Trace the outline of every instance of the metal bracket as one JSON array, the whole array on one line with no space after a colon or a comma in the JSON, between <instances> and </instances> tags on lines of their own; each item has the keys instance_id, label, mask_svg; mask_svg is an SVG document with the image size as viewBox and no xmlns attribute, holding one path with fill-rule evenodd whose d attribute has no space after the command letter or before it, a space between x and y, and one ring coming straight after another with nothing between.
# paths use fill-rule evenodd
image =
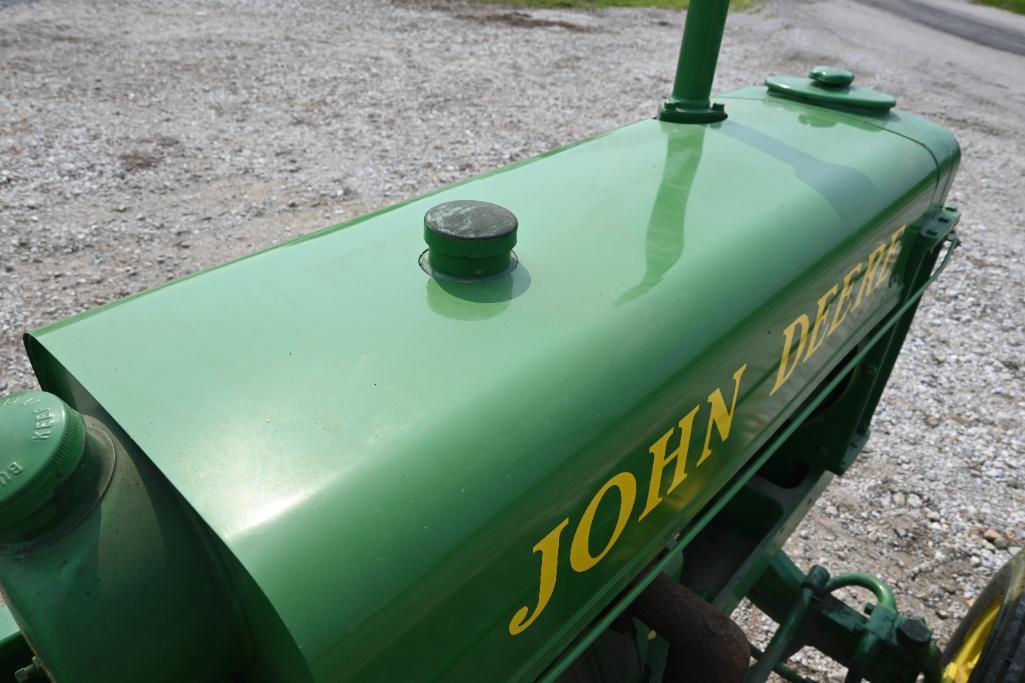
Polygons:
<instances>
[{"instance_id":1,"label":"metal bracket","mask_svg":"<svg viewBox=\"0 0 1025 683\"><path fill-rule=\"evenodd\" d=\"M705 106L698 105L696 108L675 98L669 98L662 103L658 118L661 120L674 123L712 123L721 121L727 118L724 105L720 103L705 103Z\"/></svg>"},{"instance_id":2,"label":"metal bracket","mask_svg":"<svg viewBox=\"0 0 1025 683\"><path fill-rule=\"evenodd\" d=\"M781 551L777 556L752 596L756 605L764 608L780 625L764 652L752 651L758 662L748 670L744 683L764 683L773 671L791 681L808 681L784 665L785 659L807 643L849 668L844 683L856 683L863 680L916 681L921 673L927 683L939 683L941 653L932 640L932 632L921 619L904 617L897 611L893 592L885 583L870 575L859 573L843 574L831 579L823 567L816 565L803 575ZM877 601L864 606L866 617L832 596L834 592L845 587L859 587L872 591ZM788 609L778 613L780 591L794 596ZM767 591L775 592L776 596L763 595Z\"/></svg>"},{"instance_id":3,"label":"metal bracket","mask_svg":"<svg viewBox=\"0 0 1025 683\"><path fill-rule=\"evenodd\" d=\"M940 209L938 208L931 212L920 231L921 238L925 239L929 248L935 248L950 235L960 220L961 216L960 212L954 207L947 206Z\"/></svg>"}]
</instances>

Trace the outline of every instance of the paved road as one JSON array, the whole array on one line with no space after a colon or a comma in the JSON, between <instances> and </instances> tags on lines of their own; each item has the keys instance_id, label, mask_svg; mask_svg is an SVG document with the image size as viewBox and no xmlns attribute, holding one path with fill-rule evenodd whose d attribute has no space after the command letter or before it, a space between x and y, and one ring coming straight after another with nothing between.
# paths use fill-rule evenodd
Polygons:
<instances>
[{"instance_id":1,"label":"paved road","mask_svg":"<svg viewBox=\"0 0 1025 683\"><path fill-rule=\"evenodd\" d=\"M912 0L860 0L864 4L873 6L933 28L985 46L1019 55L1025 56L1025 32L1009 25L1004 25L964 12L948 9L929 3Z\"/></svg>"}]
</instances>

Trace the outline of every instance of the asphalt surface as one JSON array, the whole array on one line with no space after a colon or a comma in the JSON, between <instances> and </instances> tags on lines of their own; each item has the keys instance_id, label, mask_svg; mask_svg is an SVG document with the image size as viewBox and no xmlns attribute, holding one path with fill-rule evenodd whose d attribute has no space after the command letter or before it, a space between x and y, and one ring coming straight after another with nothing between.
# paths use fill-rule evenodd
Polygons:
<instances>
[{"instance_id":1,"label":"asphalt surface","mask_svg":"<svg viewBox=\"0 0 1025 683\"><path fill-rule=\"evenodd\" d=\"M860 0L861 3L875 7L948 34L994 49L1025 56L1025 31L1008 24L974 16L962 10L955 10L916 0Z\"/></svg>"}]
</instances>

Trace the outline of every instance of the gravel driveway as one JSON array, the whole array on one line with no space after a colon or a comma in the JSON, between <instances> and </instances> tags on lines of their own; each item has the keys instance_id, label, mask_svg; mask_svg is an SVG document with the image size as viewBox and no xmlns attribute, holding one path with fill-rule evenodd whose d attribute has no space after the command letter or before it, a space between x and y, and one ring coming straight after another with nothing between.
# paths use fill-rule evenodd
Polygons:
<instances>
[{"instance_id":1,"label":"gravel driveway","mask_svg":"<svg viewBox=\"0 0 1025 683\"><path fill-rule=\"evenodd\" d=\"M228 0L220 2L3 2L0 18L0 393L35 387L19 338L23 331L491 168L651 115L670 87L683 15L669 10L531 11L447 2ZM968 42L873 7L850 3L771 0L757 12L730 16L716 87L718 91L757 83L770 74L800 74L819 62L852 67L861 82L896 95L900 106L952 128L964 147L964 161L952 198L965 215L960 229L966 244L944 278L928 293L876 419L867 454L848 476L834 484L788 546L801 563L872 572L895 584L901 609L922 615L946 637L989 575L1025 541L1025 265L1025 142L1025 57ZM946 0L929 0L953 11L1025 30L1025 18ZM807 674L835 679L836 669L814 655L803 655ZM768 637L756 615L741 613L757 640Z\"/></svg>"}]
</instances>

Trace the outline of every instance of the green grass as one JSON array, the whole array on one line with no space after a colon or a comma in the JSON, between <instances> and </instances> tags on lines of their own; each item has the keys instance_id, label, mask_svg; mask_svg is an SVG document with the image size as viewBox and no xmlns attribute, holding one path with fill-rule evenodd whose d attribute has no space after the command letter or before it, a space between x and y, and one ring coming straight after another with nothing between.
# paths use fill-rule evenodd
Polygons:
<instances>
[{"instance_id":1,"label":"green grass","mask_svg":"<svg viewBox=\"0 0 1025 683\"><path fill-rule=\"evenodd\" d=\"M610 7L651 7L684 9L688 7L689 0L481 0L493 4L502 4L514 6L544 7L553 8L587 8ZM1025 0L972 0L977 3L993 6L1018 13L1025 14ZM759 0L731 0L730 5L732 10L744 11L751 8Z\"/></svg>"},{"instance_id":2,"label":"green grass","mask_svg":"<svg viewBox=\"0 0 1025 683\"><path fill-rule=\"evenodd\" d=\"M555 8L587 8L610 7L648 7L686 9L690 0L484 0L484 2L516 6L544 7ZM730 5L733 10L743 11L754 5L757 0L731 0ZM1025 0L989 0L993 2L1003 1L1022 4Z\"/></svg>"},{"instance_id":3,"label":"green grass","mask_svg":"<svg viewBox=\"0 0 1025 683\"><path fill-rule=\"evenodd\" d=\"M493 4L502 4L518 6L546 7L555 8L586 8L609 7L650 7L673 8L686 8L690 0L484 0Z\"/></svg>"},{"instance_id":4,"label":"green grass","mask_svg":"<svg viewBox=\"0 0 1025 683\"><path fill-rule=\"evenodd\" d=\"M978 3L997 7L1003 9L1022 14L1025 14L1025 0L974 0Z\"/></svg>"}]
</instances>

